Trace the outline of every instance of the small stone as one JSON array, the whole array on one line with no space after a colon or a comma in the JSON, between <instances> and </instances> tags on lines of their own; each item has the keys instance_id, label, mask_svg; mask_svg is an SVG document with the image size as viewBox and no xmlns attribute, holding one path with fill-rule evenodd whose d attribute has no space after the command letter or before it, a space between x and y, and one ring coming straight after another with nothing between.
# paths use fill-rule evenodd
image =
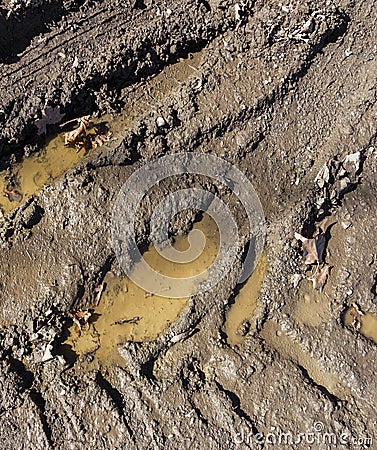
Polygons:
<instances>
[{"instance_id":1,"label":"small stone","mask_svg":"<svg viewBox=\"0 0 377 450\"><path fill-rule=\"evenodd\" d=\"M166 124L166 123L165 119L161 116L159 116L158 118L157 116L156 122L157 126L161 128L165 126Z\"/></svg>"},{"instance_id":2,"label":"small stone","mask_svg":"<svg viewBox=\"0 0 377 450\"><path fill-rule=\"evenodd\" d=\"M351 177L352 178L354 178L356 174L360 171L361 165L361 152L359 151L349 155L348 154L343 163L343 166L346 171Z\"/></svg>"},{"instance_id":3,"label":"small stone","mask_svg":"<svg viewBox=\"0 0 377 450\"><path fill-rule=\"evenodd\" d=\"M42 358L42 362L45 362L50 360L53 359L53 355L52 355L51 351L53 348L50 342L45 348L44 354Z\"/></svg>"},{"instance_id":4,"label":"small stone","mask_svg":"<svg viewBox=\"0 0 377 450\"><path fill-rule=\"evenodd\" d=\"M352 225L350 221L343 221L342 220L341 225L344 230L346 230Z\"/></svg>"},{"instance_id":5,"label":"small stone","mask_svg":"<svg viewBox=\"0 0 377 450\"><path fill-rule=\"evenodd\" d=\"M318 185L321 189L329 183L330 176L330 172L328 166L327 168L327 164L324 164L317 175L315 179L315 181Z\"/></svg>"},{"instance_id":6,"label":"small stone","mask_svg":"<svg viewBox=\"0 0 377 450\"><path fill-rule=\"evenodd\" d=\"M237 335L244 336L249 332L251 324L250 323L248 320L244 320L240 326L239 327L236 333Z\"/></svg>"},{"instance_id":7,"label":"small stone","mask_svg":"<svg viewBox=\"0 0 377 450\"><path fill-rule=\"evenodd\" d=\"M77 57L76 55L72 65L72 68L78 68L79 66L79 61Z\"/></svg>"},{"instance_id":8,"label":"small stone","mask_svg":"<svg viewBox=\"0 0 377 450\"><path fill-rule=\"evenodd\" d=\"M303 275L298 273L291 275L289 282L290 280L290 284L293 285L294 288L296 288L298 287L300 283L303 278Z\"/></svg>"},{"instance_id":9,"label":"small stone","mask_svg":"<svg viewBox=\"0 0 377 450\"><path fill-rule=\"evenodd\" d=\"M346 271L348 270L343 270L345 271L341 272L340 277L341 281L346 281L350 276L350 272Z\"/></svg>"}]
</instances>

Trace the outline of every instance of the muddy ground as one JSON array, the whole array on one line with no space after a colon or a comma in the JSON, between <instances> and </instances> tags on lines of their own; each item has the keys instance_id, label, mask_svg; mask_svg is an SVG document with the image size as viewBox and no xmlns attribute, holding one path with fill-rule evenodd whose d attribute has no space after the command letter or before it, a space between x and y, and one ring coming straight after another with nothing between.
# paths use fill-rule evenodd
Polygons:
<instances>
[{"instance_id":1,"label":"muddy ground","mask_svg":"<svg viewBox=\"0 0 377 450\"><path fill-rule=\"evenodd\" d=\"M114 139L28 199L2 219L0 270L1 372L0 435L3 449L158 449L285 448L282 433L292 433L291 448L377 448L376 373L376 240L377 211L376 86L376 1L328 1L291 2L210 0L154 1L20 1L0 1L0 132L1 168L11 174L13 165L44 146L44 136L38 136L35 123L47 106L59 107L67 120L85 114L112 114L115 125ZM91 365L92 355L74 355L61 347L70 324L69 309L90 307L95 290L109 270L121 274L111 246L111 209L120 188L134 170L152 158L177 151L208 152L228 160L247 174L259 195L267 220L266 250L267 266L255 313L242 327L243 341L231 346L225 332L226 313L236 299L236 265L214 291L192 297L176 321L152 342L128 342L118 348L121 364ZM325 260L332 268L323 292L313 290L295 231L311 238L315 222L326 216L334 223L328 230ZM138 219L138 240L147 245L147 215ZM373 320L369 338L359 324L366 312ZM352 304L357 317L347 327L343 317ZM186 179L188 185L202 186L198 179Z\"/></svg>"}]
</instances>

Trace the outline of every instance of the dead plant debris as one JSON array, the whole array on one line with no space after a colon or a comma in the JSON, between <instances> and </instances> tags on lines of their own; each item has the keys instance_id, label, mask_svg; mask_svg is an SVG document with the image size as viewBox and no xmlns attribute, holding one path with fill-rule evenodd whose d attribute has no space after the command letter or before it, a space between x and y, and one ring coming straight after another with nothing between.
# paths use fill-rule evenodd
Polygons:
<instances>
[{"instance_id":1,"label":"dead plant debris","mask_svg":"<svg viewBox=\"0 0 377 450\"><path fill-rule=\"evenodd\" d=\"M73 119L62 124L59 126L62 128L69 124L76 122L78 126L74 130L70 131L64 133L65 145L68 146L72 144L76 145L81 138L81 142L84 137L85 137L89 127L91 127L90 116L84 116L79 118Z\"/></svg>"},{"instance_id":2,"label":"dead plant debris","mask_svg":"<svg viewBox=\"0 0 377 450\"><path fill-rule=\"evenodd\" d=\"M322 220L315 223L316 230L312 238L307 238L298 233L295 233L295 238L302 242L303 254L303 260L306 265L311 265L316 263L320 264L324 262L324 253L328 239L328 235L327 231L330 227L336 223L336 221L331 221L329 215Z\"/></svg>"},{"instance_id":3,"label":"dead plant debris","mask_svg":"<svg viewBox=\"0 0 377 450\"><path fill-rule=\"evenodd\" d=\"M141 317L137 316L127 319L123 319L116 321L111 324L112 326L115 325L130 324L137 324L141 319Z\"/></svg>"},{"instance_id":4,"label":"dead plant debris","mask_svg":"<svg viewBox=\"0 0 377 450\"><path fill-rule=\"evenodd\" d=\"M52 125L59 124L64 116L65 116L65 113L61 114L59 109L58 107L52 108L53 107L48 107L43 111L42 118L35 121L35 125L37 126L38 130L38 135L46 134L47 132L47 125Z\"/></svg>"},{"instance_id":5,"label":"dead plant debris","mask_svg":"<svg viewBox=\"0 0 377 450\"><path fill-rule=\"evenodd\" d=\"M344 324L350 328L356 331L359 331L362 325L361 318L364 314L356 303L353 303L346 312L344 318Z\"/></svg>"},{"instance_id":6,"label":"dead plant debris","mask_svg":"<svg viewBox=\"0 0 377 450\"><path fill-rule=\"evenodd\" d=\"M3 193L6 198L11 202L15 201L16 202L21 202L23 197L22 193L20 192L16 189L7 187L8 188L4 188Z\"/></svg>"},{"instance_id":7,"label":"dead plant debris","mask_svg":"<svg viewBox=\"0 0 377 450\"><path fill-rule=\"evenodd\" d=\"M303 260L306 265L311 265L315 263L323 263L323 257L324 251L326 244L326 237L322 230L313 238L307 238L298 233L295 233L295 238L302 242L303 254Z\"/></svg>"},{"instance_id":8,"label":"dead plant debris","mask_svg":"<svg viewBox=\"0 0 377 450\"><path fill-rule=\"evenodd\" d=\"M303 251L303 261L306 266L312 266L313 264L317 264L314 274L310 277L307 277L313 284L314 289L322 291L326 283L332 267L325 263L324 256L326 246L329 237L327 231L336 221L331 221L329 215L315 224L316 228L312 238L308 238L296 232L294 237L301 242ZM297 279L292 279L291 283L296 287L298 286L300 280L297 273Z\"/></svg>"},{"instance_id":9,"label":"dead plant debris","mask_svg":"<svg viewBox=\"0 0 377 450\"><path fill-rule=\"evenodd\" d=\"M76 128L70 131L64 133L65 146L76 148L77 153L78 152L83 149L88 150L94 149L99 147L110 140L112 136L112 133L108 126L104 124L94 125L91 121L89 116L85 116L70 120L60 125L61 128L73 123L77 124Z\"/></svg>"},{"instance_id":10,"label":"dead plant debris","mask_svg":"<svg viewBox=\"0 0 377 450\"><path fill-rule=\"evenodd\" d=\"M77 334L80 336L81 334L82 329L88 325L89 318L90 318L92 314L87 310L70 310L69 313L70 316L73 320Z\"/></svg>"},{"instance_id":11,"label":"dead plant debris","mask_svg":"<svg viewBox=\"0 0 377 450\"><path fill-rule=\"evenodd\" d=\"M93 306L95 307L99 306L99 305L102 295L104 288L104 283L100 283L94 290L94 297Z\"/></svg>"},{"instance_id":12,"label":"dead plant debris","mask_svg":"<svg viewBox=\"0 0 377 450\"><path fill-rule=\"evenodd\" d=\"M331 268L332 267L327 264L325 264L320 270L320 271L314 274L313 277L312 277L308 279L312 281L314 289L322 291L327 281L328 275L329 277L329 272Z\"/></svg>"}]
</instances>

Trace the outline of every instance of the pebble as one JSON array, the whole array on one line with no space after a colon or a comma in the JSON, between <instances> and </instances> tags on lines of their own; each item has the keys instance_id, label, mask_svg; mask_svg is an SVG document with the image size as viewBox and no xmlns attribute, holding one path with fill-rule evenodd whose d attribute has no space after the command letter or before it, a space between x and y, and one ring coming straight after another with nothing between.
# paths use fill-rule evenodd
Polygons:
<instances>
[{"instance_id":1,"label":"pebble","mask_svg":"<svg viewBox=\"0 0 377 450\"><path fill-rule=\"evenodd\" d=\"M340 277L341 281L346 281L350 276L350 272L349 272L346 270L345 270L341 272Z\"/></svg>"},{"instance_id":2,"label":"pebble","mask_svg":"<svg viewBox=\"0 0 377 450\"><path fill-rule=\"evenodd\" d=\"M159 128L160 126L160 128L165 126L166 124L166 123L165 119L161 116L159 116L158 118L157 116L156 123Z\"/></svg>"},{"instance_id":3,"label":"pebble","mask_svg":"<svg viewBox=\"0 0 377 450\"><path fill-rule=\"evenodd\" d=\"M344 230L346 230L351 226L351 222L347 221L343 221L342 220L341 225Z\"/></svg>"}]
</instances>

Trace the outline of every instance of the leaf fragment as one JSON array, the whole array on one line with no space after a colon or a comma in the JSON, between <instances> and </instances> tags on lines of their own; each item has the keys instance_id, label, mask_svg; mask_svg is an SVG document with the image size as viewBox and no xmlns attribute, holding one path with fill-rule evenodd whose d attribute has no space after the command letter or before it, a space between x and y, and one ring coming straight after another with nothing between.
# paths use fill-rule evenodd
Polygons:
<instances>
[{"instance_id":1,"label":"leaf fragment","mask_svg":"<svg viewBox=\"0 0 377 450\"><path fill-rule=\"evenodd\" d=\"M326 233L328 229L334 225L336 222L337 224L336 220L331 220L331 216L327 216L320 221L315 223L316 229L316 235L320 233L321 231L324 233Z\"/></svg>"},{"instance_id":2,"label":"leaf fragment","mask_svg":"<svg viewBox=\"0 0 377 450\"><path fill-rule=\"evenodd\" d=\"M134 317L127 319L121 319L112 323L111 322L111 326L115 325L132 324L138 324L138 323L141 319L141 317L139 316L134 316Z\"/></svg>"},{"instance_id":3,"label":"leaf fragment","mask_svg":"<svg viewBox=\"0 0 377 450\"><path fill-rule=\"evenodd\" d=\"M38 135L46 134L47 132L47 125L52 125L59 124L64 116L65 116L65 113L61 114L59 109L58 107L52 108L53 107L48 107L43 111L42 118L35 121L35 125L37 126L38 130Z\"/></svg>"},{"instance_id":4,"label":"leaf fragment","mask_svg":"<svg viewBox=\"0 0 377 450\"><path fill-rule=\"evenodd\" d=\"M314 289L322 291L326 283L328 278L329 272L331 268L332 267L327 264L325 265L324 265L322 269L310 279L312 281Z\"/></svg>"},{"instance_id":5,"label":"leaf fragment","mask_svg":"<svg viewBox=\"0 0 377 450\"><path fill-rule=\"evenodd\" d=\"M90 116L84 116L79 118L73 119L61 125L63 127L73 122L77 122L78 126L74 130L68 131L64 134L65 142L65 146L71 146L75 147L78 153L83 148L86 150L94 149L99 147L110 140L112 136L111 130L105 124L99 124L94 127L90 120Z\"/></svg>"},{"instance_id":6,"label":"leaf fragment","mask_svg":"<svg viewBox=\"0 0 377 450\"><path fill-rule=\"evenodd\" d=\"M97 307L99 305L104 288L104 284L103 282L99 284L94 290L95 295L94 299L93 306Z\"/></svg>"},{"instance_id":7,"label":"leaf fragment","mask_svg":"<svg viewBox=\"0 0 377 450\"><path fill-rule=\"evenodd\" d=\"M85 327L88 323L90 316L91 318L91 314L92 313L87 310L73 310L69 311L69 314L73 320L77 332L80 337L81 333L81 332L84 326Z\"/></svg>"},{"instance_id":8,"label":"leaf fragment","mask_svg":"<svg viewBox=\"0 0 377 450\"><path fill-rule=\"evenodd\" d=\"M16 202L21 202L21 201L23 197L21 193L18 190L14 189L4 188L3 192L5 197L11 202L15 201Z\"/></svg>"},{"instance_id":9,"label":"leaf fragment","mask_svg":"<svg viewBox=\"0 0 377 450\"><path fill-rule=\"evenodd\" d=\"M60 126L63 127L69 123L76 121L77 121L78 125L79 126L75 129L64 134L65 142L65 146L69 146L69 145L78 143L79 139L80 138L84 138L86 135L87 130L90 125L90 116L85 116L66 122Z\"/></svg>"},{"instance_id":10,"label":"leaf fragment","mask_svg":"<svg viewBox=\"0 0 377 450\"><path fill-rule=\"evenodd\" d=\"M318 261L318 256L315 243L315 239L311 239L307 238L296 232L295 234L295 238L301 242L302 242L303 254L303 259L305 264L312 264Z\"/></svg>"},{"instance_id":11,"label":"leaf fragment","mask_svg":"<svg viewBox=\"0 0 377 450\"><path fill-rule=\"evenodd\" d=\"M295 233L295 238L302 242L303 254L303 260L306 265L310 265L316 263L322 263L327 239L325 233L323 233L321 229L319 232L314 238L307 238L298 233Z\"/></svg>"}]
</instances>

